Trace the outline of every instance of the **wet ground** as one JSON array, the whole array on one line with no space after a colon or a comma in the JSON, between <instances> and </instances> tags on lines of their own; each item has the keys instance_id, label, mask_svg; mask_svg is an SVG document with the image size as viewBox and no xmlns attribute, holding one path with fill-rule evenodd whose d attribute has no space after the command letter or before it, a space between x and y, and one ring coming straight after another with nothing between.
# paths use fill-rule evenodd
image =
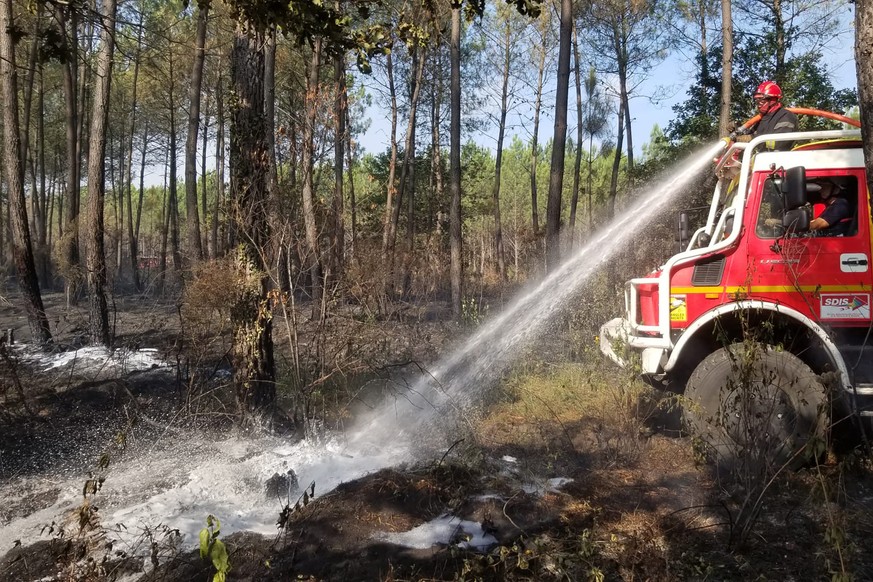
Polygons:
<instances>
[{"instance_id":1,"label":"wet ground","mask_svg":"<svg viewBox=\"0 0 873 582\"><path fill-rule=\"evenodd\" d=\"M192 504L238 499L238 514L223 508L225 527L218 538L226 542L231 568L227 580L507 580L589 579L601 574L608 580L818 580L849 572L856 580L873 579L873 556L865 549L873 531L873 482L868 461L852 454L774 480L767 495L754 501L758 513L750 534L741 540L738 520L744 510L741 491L723 487L696 455L690 439L662 429L657 423L612 425L582 408L566 407L545 420L499 404L478 418L475 430L450 449L428 459L384 467L334 486L321 476L311 497L305 477L294 491L264 503L271 466L256 470L266 457L277 464L297 444L296 437L239 435L234 431L230 409L211 408L209 413L185 415L186 387L176 333L179 328L176 306L130 301L118 317L120 334L131 347L154 347L172 367L103 367L100 376L78 364L50 368L17 356L5 375L0 431L0 580L150 580L183 581L208 579L213 567L199 557L194 539L180 537L182 530L200 530L206 518L198 504L187 522L167 523L169 498ZM208 472L228 471L228 490L192 486L193 458L210 460ZM249 509L246 498L269 512L260 531L231 531ZM68 345L83 332L81 312L55 319ZM121 509L153 499L150 517L144 521ZM0 328L11 326L20 316L9 306L0 308ZM424 325L396 345L423 344ZM24 400L8 380L13 373L26 393ZM58 296L49 299L53 314L62 312ZM441 523L449 535L427 537ZM468 547L477 538L492 542L485 548ZM186 486L189 498L165 495ZM578 385L569 391L594 390L597 386ZM439 352L442 340L422 349ZM638 426L639 434L626 435L627 426Z\"/></svg>"}]
</instances>

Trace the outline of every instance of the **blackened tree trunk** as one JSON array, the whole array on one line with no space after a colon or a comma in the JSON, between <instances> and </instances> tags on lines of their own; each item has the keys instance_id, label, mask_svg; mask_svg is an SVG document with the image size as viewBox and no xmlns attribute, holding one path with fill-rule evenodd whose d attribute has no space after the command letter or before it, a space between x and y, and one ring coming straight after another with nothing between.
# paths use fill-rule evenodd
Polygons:
<instances>
[{"instance_id":1,"label":"blackened tree trunk","mask_svg":"<svg viewBox=\"0 0 873 582\"><path fill-rule=\"evenodd\" d=\"M24 190L22 154L19 130L17 82L13 35L15 31L11 0L0 0L0 71L3 101L3 139L6 181L8 186L10 221L12 233L11 245L13 258L17 271L19 286L25 305L32 341L40 345L48 345L52 338L39 287L27 219L25 194Z\"/></svg>"},{"instance_id":2,"label":"blackened tree trunk","mask_svg":"<svg viewBox=\"0 0 873 582\"><path fill-rule=\"evenodd\" d=\"M86 246L86 277L89 293L89 335L91 343L109 346L111 342L106 291L107 279L104 240L105 154L109 103L115 36L116 0L105 0L101 14L100 49L98 54L90 133L88 168L87 232L85 236Z\"/></svg>"},{"instance_id":3,"label":"blackened tree trunk","mask_svg":"<svg viewBox=\"0 0 873 582\"><path fill-rule=\"evenodd\" d=\"M450 58L451 62L450 101L451 118L450 123L450 173L449 177L451 197L450 216L450 224L451 260L450 273L452 292L452 309L454 317L459 321L462 315L463 285L462 224L461 205L461 86L460 69L461 5L453 2L451 16Z\"/></svg>"},{"instance_id":4,"label":"blackened tree trunk","mask_svg":"<svg viewBox=\"0 0 873 582\"><path fill-rule=\"evenodd\" d=\"M198 5L198 17L195 41L195 49L189 91L188 125L186 141L185 170L187 255L193 264L203 259L203 251L201 243L200 223L197 194L197 161L196 157L199 131L200 99L205 58L205 49L209 9L211 0L199 0Z\"/></svg>"},{"instance_id":5,"label":"blackened tree trunk","mask_svg":"<svg viewBox=\"0 0 873 582\"><path fill-rule=\"evenodd\" d=\"M271 317L267 293L269 280L262 256L269 237L267 221L267 177L269 173L263 99L265 37L263 33L239 23L235 29L231 68L233 99L230 154L231 169L232 220L238 249L236 257L238 295L232 308L234 383L239 414L244 425L257 425L274 414L276 393Z\"/></svg>"},{"instance_id":6,"label":"blackened tree trunk","mask_svg":"<svg viewBox=\"0 0 873 582\"><path fill-rule=\"evenodd\" d=\"M566 140L570 62L571 29L572 17L572 0L561 0L558 67L556 95L554 130L546 219L546 267L548 271L554 270L560 262L561 255L560 240L560 225Z\"/></svg>"}]
</instances>

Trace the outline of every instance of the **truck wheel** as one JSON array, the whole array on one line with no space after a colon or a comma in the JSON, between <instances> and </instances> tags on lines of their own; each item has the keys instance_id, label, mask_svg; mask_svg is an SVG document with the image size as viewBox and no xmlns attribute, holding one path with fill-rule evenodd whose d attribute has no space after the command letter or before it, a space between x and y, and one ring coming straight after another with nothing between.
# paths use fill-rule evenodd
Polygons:
<instances>
[{"instance_id":1,"label":"truck wheel","mask_svg":"<svg viewBox=\"0 0 873 582\"><path fill-rule=\"evenodd\" d=\"M819 379L807 365L794 355L762 344L736 343L708 355L690 376L685 393L684 417L687 426L715 458L719 468L733 471L753 468L771 474L786 464L793 468L801 466L809 457L799 452L812 437L823 434L826 425L825 390Z\"/></svg>"}]
</instances>

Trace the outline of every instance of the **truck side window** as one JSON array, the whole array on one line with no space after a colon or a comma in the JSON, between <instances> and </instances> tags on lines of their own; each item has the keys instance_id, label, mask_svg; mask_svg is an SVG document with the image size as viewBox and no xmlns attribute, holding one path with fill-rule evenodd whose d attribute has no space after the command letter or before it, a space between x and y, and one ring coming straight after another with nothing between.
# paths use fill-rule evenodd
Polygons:
<instances>
[{"instance_id":1,"label":"truck side window","mask_svg":"<svg viewBox=\"0 0 873 582\"><path fill-rule=\"evenodd\" d=\"M783 234L782 221L784 210L783 201L779 186L773 179L768 178L764 181L760 207L756 224L756 234L761 238L777 238Z\"/></svg>"},{"instance_id":2,"label":"truck side window","mask_svg":"<svg viewBox=\"0 0 873 582\"><path fill-rule=\"evenodd\" d=\"M819 181L827 190L828 196L818 192L809 194L813 210L813 219L821 218L831 224L826 228L819 227L815 232L815 236L824 237L848 237L857 234L858 226L857 216L858 212L858 179L854 176L831 176ZM839 207L841 211L828 210L828 206Z\"/></svg>"}]
</instances>

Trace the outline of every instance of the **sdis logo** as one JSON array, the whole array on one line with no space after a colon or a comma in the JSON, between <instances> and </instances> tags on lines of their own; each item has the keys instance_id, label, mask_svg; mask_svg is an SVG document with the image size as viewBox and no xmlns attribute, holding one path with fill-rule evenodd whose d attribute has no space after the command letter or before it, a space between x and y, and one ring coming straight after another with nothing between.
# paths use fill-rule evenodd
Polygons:
<instances>
[{"instance_id":1,"label":"sdis logo","mask_svg":"<svg viewBox=\"0 0 873 582\"><path fill-rule=\"evenodd\" d=\"M847 297L825 297L823 303L826 306L849 306L851 303L851 299Z\"/></svg>"},{"instance_id":2,"label":"sdis logo","mask_svg":"<svg viewBox=\"0 0 873 582\"><path fill-rule=\"evenodd\" d=\"M820 299L821 302L820 315L822 319L870 319L870 295L866 294L840 293L842 294L823 294Z\"/></svg>"}]
</instances>

